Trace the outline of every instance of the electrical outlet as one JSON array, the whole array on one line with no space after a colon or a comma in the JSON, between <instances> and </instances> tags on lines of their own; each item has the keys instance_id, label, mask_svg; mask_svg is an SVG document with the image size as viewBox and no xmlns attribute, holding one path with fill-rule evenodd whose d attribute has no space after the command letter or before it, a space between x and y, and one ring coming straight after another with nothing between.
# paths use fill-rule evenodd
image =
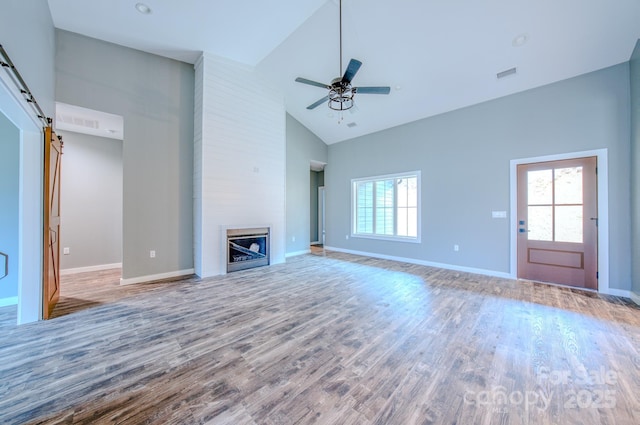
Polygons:
<instances>
[{"instance_id":1,"label":"electrical outlet","mask_svg":"<svg viewBox=\"0 0 640 425\"><path fill-rule=\"evenodd\" d=\"M457 252L459 251L459 245L455 244L454 243L453 250Z\"/></svg>"},{"instance_id":2,"label":"electrical outlet","mask_svg":"<svg viewBox=\"0 0 640 425\"><path fill-rule=\"evenodd\" d=\"M349 239L349 235L347 235L349 234L345 235L345 239L348 240Z\"/></svg>"},{"instance_id":3,"label":"electrical outlet","mask_svg":"<svg viewBox=\"0 0 640 425\"><path fill-rule=\"evenodd\" d=\"M63 250L63 255L69 255L70 253L70 248L68 247L64 247Z\"/></svg>"},{"instance_id":4,"label":"electrical outlet","mask_svg":"<svg viewBox=\"0 0 640 425\"><path fill-rule=\"evenodd\" d=\"M149 253L150 258L155 258L156 256L156 252L155 250L151 250Z\"/></svg>"},{"instance_id":5,"label":"electrical outlet","mask_svg":"<svg viewBox=\"0 0 640 425\"><path fill-rule=\"evenodd\" d=\"M292 236L292 242L295 242L296 241L296 237L294 236Z\"/></svg>"}]
</instances>

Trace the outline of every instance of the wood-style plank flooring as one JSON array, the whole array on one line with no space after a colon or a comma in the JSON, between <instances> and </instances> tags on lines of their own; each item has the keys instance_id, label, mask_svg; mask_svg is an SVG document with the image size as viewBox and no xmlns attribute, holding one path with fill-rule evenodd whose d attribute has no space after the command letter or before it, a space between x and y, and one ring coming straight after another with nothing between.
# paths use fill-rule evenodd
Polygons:
<instances>
[{"instance_id":1,"label":"wood-style plank flooring","mask_svg":"<svg viewBox=\"0 0 640 425\"><path fill-rule=\"evenodd\" d=\"M4 326L0 338L0 423L7 424L456 424L593 424L630 425L640 423L640 309L628 300L527 282L520 282L376 259L322 251L288 259L286 263L202 280L195 279L118 287L119 272L77 275L63 281L61 300L53 320L20 326Z\"/></svg>"}]
</instances>

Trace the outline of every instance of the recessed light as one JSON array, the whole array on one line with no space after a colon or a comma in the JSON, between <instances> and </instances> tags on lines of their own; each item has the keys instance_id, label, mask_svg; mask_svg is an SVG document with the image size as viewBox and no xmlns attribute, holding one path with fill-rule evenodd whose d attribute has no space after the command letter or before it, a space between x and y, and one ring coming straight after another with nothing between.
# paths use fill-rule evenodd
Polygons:
<instances>
[{"instance_id":1,"label":"recessed light","mask_svg":"<svg viewBox=\"0 0 640 425\"><path fill-rule=\"evenodd\" d=\"M528 39L528 35L525 33L518 35L513 39L512 43L513 47L518 47L522 46L527 43Z\"/></svg>"},{"instance_id":2,"label":"recessed light","mask_svg":"<svg viewBox=\"0 0 640 425\"><path fill-rule=\"evenodd\" d=\"M395 88L395 90L399 90L398 91L402 89L402 87L400 85L396 85Z\"/></svg>"},{"instance_id":3,"label":"recessed light","mask_svg":"<svg viewBox=\"0 0 640 425\"><path fill-rule=\"evenodd\" d=\"M137 3L135 6L136 10L142 14L151 14L152 11L150 7L144 3Z\"/></svg>"}]
</instances>

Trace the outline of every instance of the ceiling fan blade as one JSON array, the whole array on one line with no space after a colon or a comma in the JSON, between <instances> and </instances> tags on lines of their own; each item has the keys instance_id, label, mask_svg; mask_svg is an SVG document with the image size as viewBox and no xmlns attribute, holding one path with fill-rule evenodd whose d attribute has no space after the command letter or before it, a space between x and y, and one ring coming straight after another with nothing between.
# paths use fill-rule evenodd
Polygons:
<instances>
[{"instance_id":1,"label":"ceiling fan blade","mask_svg":"<svg viewBox=\"0 0 640 425\"><path fill-rule=\"evenodd\" d=\"M329 85L310 80L303 78L299 77L294 80L297 82L310 85L327 89L328 89L332 88Z\"/></svg>"},{"instance_id":2,"label":"ceiling fan blade","mask_svg":"<svg viewBox=\"0 0 640 425\"><path fill-rule=\"evenodd\" d=\"M310 110L314 109L320 105L328 101L329 100L329 96L325 96L307 107L306 109Z\"/></svg>"},{"instance_id":3,"label":"ceiling fan blade","mask_svg":"<svg viewBox=\"0 0 640 425\"><path fill-rule=\"evenodd\" d=\"M382 94L386 95L390 93L390 87L356 87L354 89L356 93L367 94Z\"/></svg>"},{"instance_id":4,"label":"ceiling fan blade","mask_svg":"<svg viewBox=\"0 0 640 425\"><path fill-rule=\"evenodd\" d=\"M355 75L358 71L362 64L363 63L355 59L351 59L342 79L342 82L345 83L349 84Z\"/></svg>"}]
</instances>

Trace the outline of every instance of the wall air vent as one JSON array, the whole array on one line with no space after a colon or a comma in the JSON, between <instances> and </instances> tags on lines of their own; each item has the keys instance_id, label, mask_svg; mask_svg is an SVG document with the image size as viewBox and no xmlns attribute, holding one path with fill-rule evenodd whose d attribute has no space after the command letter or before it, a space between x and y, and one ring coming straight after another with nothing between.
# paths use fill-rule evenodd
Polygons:
<instances>
[{"instance_id":1,"label":"wall air vent","mask_svg":"<svg viewBox=\"0 0 640 425\"><path fill-rule=\"evenodd\" d=\"M62 123L94 129L99 129L100 127L98 120L89 119L82 117L65 114L57 114L57 121Z\"/></svg>"},{"instance_id":2,"label":"wall air vent","mask_svg":"<svg viewBox=\"0 0 640 425\"><path fill-rule=\"evenodd\" d=\"M508 76L516 74L516 67L514 67L509 69L508 69L498 73L496 75L498 79L504 78Z\"/></svg>"}]
</instances>

